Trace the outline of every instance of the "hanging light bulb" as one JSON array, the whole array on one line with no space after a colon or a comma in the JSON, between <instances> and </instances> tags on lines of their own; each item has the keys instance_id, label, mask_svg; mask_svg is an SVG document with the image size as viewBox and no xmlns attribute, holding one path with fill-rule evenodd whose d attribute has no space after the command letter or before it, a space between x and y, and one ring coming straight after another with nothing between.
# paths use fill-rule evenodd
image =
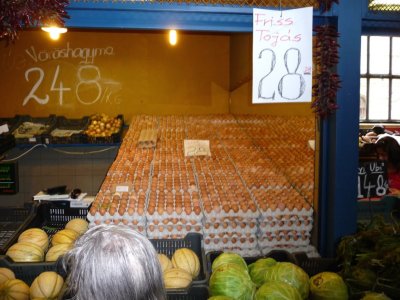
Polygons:
<instances>
[{"instance_id":1,"label":"hanging light bulb","mask_svg":"<svg viewBox=\"0 0 400 300\"><path fill-rule=\"evenodd\" d=\"M170 45L175 46L177 43L177 31L175 30L170 30L169 33L169 41Z\"/></svg>"},{"instance_id":2,"label":"hanging light bulb","mask_svg":"<svg viewBox=\"0 0 400 300\"><path fill-rule=\"evenodd\" d=\"M66 33L67 32L67 28L64 28L53 26L49 27L42 27L41 29L44 31L49 33L50 38L54 40L58 40L60 36L60 34Z\"/></svg>"}]
</instances>

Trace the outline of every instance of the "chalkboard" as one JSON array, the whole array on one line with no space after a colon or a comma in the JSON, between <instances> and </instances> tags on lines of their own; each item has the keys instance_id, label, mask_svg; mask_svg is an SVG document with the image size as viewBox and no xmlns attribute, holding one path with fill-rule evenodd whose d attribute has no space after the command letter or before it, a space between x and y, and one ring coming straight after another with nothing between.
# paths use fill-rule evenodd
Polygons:
<instances>
[{"instance_id":1,"label":"chalkboard","mask_svg":"<svg viewBox=\"0 0 400 300\"><path fill-rule=\"evenodd\" d=\"M0 163L0 195L9 195L16 194L18 191L18 170L17 163Z\"/></svg>"},{"instance_id":2,"label":"chalkboard","mask_svg":"<svg viewBox=\"0 0 400 300\"><path fill-rule=\"evenodd\" d=\"M373 161L365 161L359 163L358 174L358 199L379 198L383 196L387 193L388 187L387 167L385 161L375 160Z\"/></svg>"}]
</instances>

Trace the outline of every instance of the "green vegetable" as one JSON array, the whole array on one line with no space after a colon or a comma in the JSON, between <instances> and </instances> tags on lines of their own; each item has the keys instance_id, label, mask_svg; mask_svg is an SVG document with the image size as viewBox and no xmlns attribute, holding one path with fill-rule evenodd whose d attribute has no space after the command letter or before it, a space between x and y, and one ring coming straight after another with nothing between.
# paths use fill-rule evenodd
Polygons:
<instances>
[{"instance_id":1,"label":"green vegetable","mask_svg":"<svg viewBox=\"0 0 400 300\"><path fill-rule=\"evenodd\" d=\"M280 281L273 281L271 282L265 283L256 291L255 295L254 300L300 300L302 299L300 294L296 288L284 282Z\"/></svg>"},{"instance_id":2,"label":"green vegetable","mask_svg":"<svg viewBox=\"0 0 400 300\"><path fill-rule=\"evenodd\" d=\"M237 264L239 267L246 271L248 271L247 263L245 261L240 255L235 253L229 252L224 252L221 254L213 261L212 266L212 270L215 270L220 266L227 263Z\"/></svg>"},{"instance_id":3,"label":"green vegetable","mask_svg":"<svg viewBox=\"0 0 400 300\"><path fill-rule=\"evenodd\" d=\"M217 268L213 270L209 282L209 288L211 296L227 296L232 298L236 300L252 300L255 292L256 286L252 281L247 271L243 269L243 267L238 265L234 263L224 263Z\"/></svg>"},{"instance_id":4,"label":"green vegetable","mask_svg":"<svg viewBox=\"0 0 400 300\"><path fill-rule=\"evenodd\" d=\"M292 286L296 288L299 292L303 300L308 298L309 292L309 277L305 271L296 265L292 263L288 262L277 262L275 265L268 269L265 275L265 282L277 281L281 281L287 283Z\"/></svg>"},{"instance_id":5,"label":"green vegetable","mask_svg":"<svg viewBox=\"0 0 400 300\"><path fill-rule=\"evenodd\" d=\"M264 283L265 279L265 274L267 270L277 263L275 259L271 258L261 258L256 261L248 266L250 276L252 280L256 285L258 287L259 287Z\"/></svg>"},{"instance_id":6,"label":"green vegetable","mask_svg":"<svg viewBox=\"0 0 400 300\"><path fill-rule=\"evenodd\" d=\"M341 276L336 273L332 272L322 272L315 275L310 278L310 285L311 299L316 300L346 300L349 298L348 294L347 287Z\"/></svg>"},{"instance_id":7,"label":"green vegetable","mask_svg":"<svg viewBox=\"0 0 400 300\"><path fill-rule=\"evenodd\" d=\"M209 300L234 300L233 298L226 296L213 296L209 298L207 299Z\"/></svg>"},{"instance_id":8,"label":"green vegetable","mask_svg":"<svg viewBox=\"0 0 400 300\"><path fill-rule=\"evenodd\" d=\"M368 292L367 291L361 300L391 300L391 298L387 297L384 293Z\"/></svg>"}]
</instances>

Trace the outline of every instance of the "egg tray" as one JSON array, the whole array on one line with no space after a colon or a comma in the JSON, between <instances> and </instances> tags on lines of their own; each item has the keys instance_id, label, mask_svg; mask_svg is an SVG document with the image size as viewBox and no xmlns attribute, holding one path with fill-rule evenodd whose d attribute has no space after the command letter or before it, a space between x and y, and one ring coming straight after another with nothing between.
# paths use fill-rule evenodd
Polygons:
<instances>
[{"instance_id":1,"label":"egg tray","mask_svg":"<svg viewBox=\"0 0 400 300\"><path fill-rule=\"evenodd\" d=\"M42 135L42 139L45 144L82 144L87 143L87 136L83 132L88 127L89 123L89 117L84 117L80 119L69 119L63 116L57 116L56 121L52 130L47 133ZM61 137L52 135L52 131L56 129L65 130L83 130L79 133L72 134L71 136Z\"/></svg>"},{"instance_id":2,"label":"egg tray","mask_svg":"<svg viewBox=\"0 0 400 300\"><path fill-rule=\"evenodd\" d=\"M180 239L149 239L155 248L158 253L162 253L171 258L175 250L182 248L188 248L192 250L196 254L200 261L200 270L199 274L192 282L190 286L191 287L193 286L206 285L209 277L209 272L207 268L205 251L203 245L203 238L201 234L197 233L188 233L184 238ZM181 289L170 289L167 291L174 292L178 292L183 290Z\"/></svg>"},{"instance_id":3,"label":"egg tray","mask_svg":"<svg viewBox=\"0 0 400 300\"><path fill-rule=\"evenodd\" d=\"M29 203L22 207L6 207L0 208L0 255L4 254L7 250L12 244L15 239L28 225L35 216L36 212L35 213L34 205Z\"/></svg>"}]
</instances>

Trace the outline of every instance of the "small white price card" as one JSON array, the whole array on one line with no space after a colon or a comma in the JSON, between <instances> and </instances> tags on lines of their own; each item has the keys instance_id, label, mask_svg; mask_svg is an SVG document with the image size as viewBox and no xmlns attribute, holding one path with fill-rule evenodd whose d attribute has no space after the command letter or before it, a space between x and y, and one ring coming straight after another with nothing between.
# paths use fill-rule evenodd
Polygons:
<instances>
[{"instance_id":1,"label":"small white price card","mask_svg":"<svg viewBox=\"0 0 400 300\"><path fill-rule=\"evenodd\" d=\"M210 144L209 140L184 140L184 152L185 156L211 156L210 148Z\"/></svg>"}]
</instances>

